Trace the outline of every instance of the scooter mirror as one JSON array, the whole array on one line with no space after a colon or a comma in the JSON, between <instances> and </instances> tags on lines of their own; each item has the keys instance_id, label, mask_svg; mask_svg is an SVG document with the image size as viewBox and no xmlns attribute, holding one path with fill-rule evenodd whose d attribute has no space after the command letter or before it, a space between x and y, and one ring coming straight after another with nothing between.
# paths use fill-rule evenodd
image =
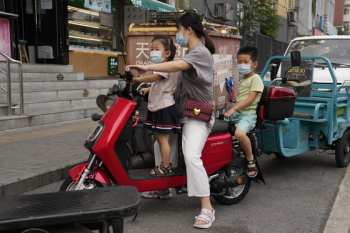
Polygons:
<instances>
[{"instance_id":1,"label":"scooter mirror","mask_svg":"<svg viewBox=\"0 0 350 233\"><path fill-rule=\"evenodd\" d=\"M99 95L96 99L96 103L100 109L104 112L106 112L108 109L114 102L117 98L117 96L113 95L109 96L105 95Z\"/></svg>"}]
</instances>

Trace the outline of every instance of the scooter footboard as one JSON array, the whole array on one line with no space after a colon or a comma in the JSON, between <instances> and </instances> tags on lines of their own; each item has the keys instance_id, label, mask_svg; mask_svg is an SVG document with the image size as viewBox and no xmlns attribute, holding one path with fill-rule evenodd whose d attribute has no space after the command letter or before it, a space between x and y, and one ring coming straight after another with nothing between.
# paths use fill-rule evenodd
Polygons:
<instances>
[{"instance_id":1,"label":"scooter footboard","mask_svg":"<svg viewBox=\"0 0 350 233\"><path fill-rule=\"evenodd\" d=\"M103 169L99 167L97 167L96 171L94 172L90 172L88 176L89 179L94 179L104 185L110 186L111 185L109 177L106 171ZM68 171L74 183L77 184L86 167L90 164L86 163L77 166ZM94 164L91 168L91 171L94 171L95 169L94 170L95 165Z\"/></svg>"}]
</instances>

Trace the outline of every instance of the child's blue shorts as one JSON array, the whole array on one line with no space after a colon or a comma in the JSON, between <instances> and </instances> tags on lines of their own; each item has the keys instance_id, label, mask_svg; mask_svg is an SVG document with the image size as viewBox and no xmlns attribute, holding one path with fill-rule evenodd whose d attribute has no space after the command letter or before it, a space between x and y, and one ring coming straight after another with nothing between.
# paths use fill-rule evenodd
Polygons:
<instances>
[{"instance_id":1,"label":"child's blue shorts","mask_svg":"<svg viewBox=\"0 0 350 233\"><path fill-rule=\"evenodd\" d=\"M236 112L230 116L230 120L235 124L236 129L239 129L245 132L246 134L252 130L253 130L256 124L257 120L257 116L258 115L247 112L244 112L242 113L238 111L234 111ZM228 119L224 119L227 121L228 121Z\"/></svg>"}]
</instances>

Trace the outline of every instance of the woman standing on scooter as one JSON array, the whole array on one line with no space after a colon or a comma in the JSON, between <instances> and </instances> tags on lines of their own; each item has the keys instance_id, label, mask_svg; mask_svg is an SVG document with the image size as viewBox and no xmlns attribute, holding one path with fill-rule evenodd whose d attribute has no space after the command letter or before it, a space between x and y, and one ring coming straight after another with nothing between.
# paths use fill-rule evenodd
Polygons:
<instances>
[{"instance_id":1,"label":"woman standing on scooter","mask_svg":"<svg viewBox=\"0 0 350 233\"><path fill-rule=\"evenodd\" d=\"M209 103L213 103L213 63L211 54L215 54L215 46L211 39L207 36L203 30L203 26L199 15L191 12L187 12L178 19L176 23L178 31L176 35L177 43L182 47L187 47L189 52L180 60L146 66L141 66L133 65L128 67L138 71L137 76L143 74L148 71L167 72L178 72L177 82L175 94L175 102L179 113L180 121L183 125L182 130L182 145L187 171L187 186L188 196L195 196L200 197L202 208L199 216L196 217L194 227L199 228L209 228L215 220L215 213L210 201L210 191L208 177L202 162L201 157L202 151L215 120L214 111L212 114L211 120L207 122L197 119L184 116L185 105L188 98ZM205 47L201 41L201 37L205 37Z\"/></svg>"}]
</instances>

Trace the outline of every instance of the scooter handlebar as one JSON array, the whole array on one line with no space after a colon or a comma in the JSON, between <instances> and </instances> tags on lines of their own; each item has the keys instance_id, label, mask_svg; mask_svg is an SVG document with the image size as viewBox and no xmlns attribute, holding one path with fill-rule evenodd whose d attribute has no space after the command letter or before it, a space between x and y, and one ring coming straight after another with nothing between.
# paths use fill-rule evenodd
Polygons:
<instances>
[{"instance_id":1,"label":"scooter handlebar","mask_svg":"<svg viewBox=\"0 0 350 233\"><path fill-rule=\"evenodd\" d=\"M104 116L102 114L94 113L91 115L91 119L94 121L97 121L102 120L100 119Z\"/></svg>"},{"instance_id":2,"label":"scooter handlebar","mask_svg":"<svg viewBox=\"0 0 350 233\"><path fill-rule=\"evenodd\" d=\"M126 67L125 70L125 78L126 80L131 82L132 81L134 76L132 72L131 73L130 68Z\"/></svg>"}]
</instances>

